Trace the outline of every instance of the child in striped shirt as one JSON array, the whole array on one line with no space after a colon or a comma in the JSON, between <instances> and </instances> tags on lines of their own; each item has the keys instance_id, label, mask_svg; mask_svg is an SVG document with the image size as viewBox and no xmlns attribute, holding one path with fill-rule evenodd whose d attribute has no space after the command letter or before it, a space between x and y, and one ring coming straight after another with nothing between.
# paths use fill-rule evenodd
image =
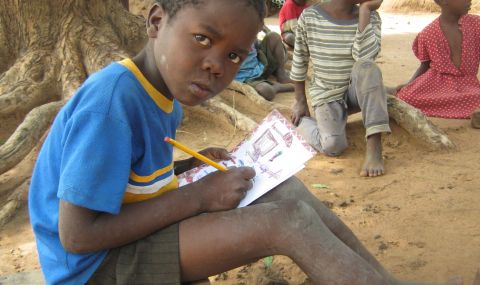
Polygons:
<instances>
[{"instance_id":1,"label":"child in striped shirt","mask_svg":"<svg viewBox=\"0 0 480 285\"><path fill-rule=\"evenodd\" d=\"M325 3L314 5L304 11L298 21L292 67L290 76L295 83L295 95L296 101L293 108L292 121L306 140L322 153L331 156L339 156L347 147L345 128L348 114L361 111L364 125L366 129L366 151L365 160L360 172L361 176L375 177L385 174L382 156L381 133L390 133L386 99L381 72L374 61L380 51L381 41L381 20L377 11L383 0L348 0L334 0ZM305 85L309 61L313 63L313 78L309 88L309 93L314 113L311 117L307 103Z\"/></svg>"}]
</instances>

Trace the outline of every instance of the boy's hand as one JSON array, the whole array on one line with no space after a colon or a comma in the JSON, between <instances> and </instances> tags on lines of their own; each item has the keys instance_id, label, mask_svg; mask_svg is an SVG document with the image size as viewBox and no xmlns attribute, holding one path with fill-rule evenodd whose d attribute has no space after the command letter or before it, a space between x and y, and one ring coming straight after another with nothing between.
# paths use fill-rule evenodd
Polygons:
<instances>
[{"instance_id":1,"label":"boy's hand","mask_svg":"<svg viewBox=\"0 0 480 285\"><path fill-rule=\"evenodd\" d=\"M292 120L293 125L298 126L302 117L306 116L310 116L308 105L306 102L300 101L297 100L294 105L292 109L291 122Z\"/></svg>"},{"instance_id":2,"label":"boy's hand","mask_svg":"<svg viewBox=\"0 0 480 285\"><path fill-rule=\"evenodd\" d=\"M198 188L202 212L210 212L234 209L245 196L247 191L253 186L252 178L255 176L255 172L253 168L249 167L234 167L225 172L217 171L209 174L196 182Z\"/></svg>"},{"instance_id":3,"label":"boy's hand","mask_svg":"<svg viewBox=\"0 0 480 285\"><path fill-rule=\"evenodd\" d=\"M360 4L360 8L364 7L368 8L369 11L373 11L378 9L381 5L383 1L384 0L369 0L371 1L366 1Z\"/></svg>"},{"instance_id":4,"label":"boy's hand","mask_svg":"<svg viewBox=\"0 0 480 285\"><path fill-rule=\"evenodd\" d=\"M208 148L201 151L199 151L199 153L215 161L227 160L231 159L231 157L227 150L226 150L222 148L210 147L212 148ZM201 161L193 157L192 156L191 167L194 168L201 165L201 164L205 163Z\"/></svg>"}]
</instances>

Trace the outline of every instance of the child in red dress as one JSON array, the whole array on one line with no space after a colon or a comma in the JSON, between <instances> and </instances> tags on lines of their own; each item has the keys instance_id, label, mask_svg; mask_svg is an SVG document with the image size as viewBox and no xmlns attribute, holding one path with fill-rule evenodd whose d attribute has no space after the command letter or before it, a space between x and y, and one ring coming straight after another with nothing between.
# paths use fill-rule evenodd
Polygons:
<instances>
[{"instance_id":1,"label":"child in red dress","mask_svg":"<svg viewBox=\"0 0 480 285\"><path fill-rule=\"evenodd\" d=\"M303 10L309 6L306 0L287 0L283 5L279 13L279 24L282 38L285 43L292 48L294 47L295 39L295 29L297 25L297 20L301 14Z\"/></svg>"},{"instance_id":2,"label":"child in red dress","mask_svg":"<svg viewBox=\"0 0 480 285\"><path fill-rule=\"evenodd\" d=\"M480 83L477 77L480 60L480 16L468 14L471 4L471 0L434 0L441 8L441 15L418 34L413 44L413 52L421 62L420 66L407 84L396 87L396 96L424 112L427 116L447 118L466 119L471 117L473 127L480 128Z\"/></svg>"}]
</instances>

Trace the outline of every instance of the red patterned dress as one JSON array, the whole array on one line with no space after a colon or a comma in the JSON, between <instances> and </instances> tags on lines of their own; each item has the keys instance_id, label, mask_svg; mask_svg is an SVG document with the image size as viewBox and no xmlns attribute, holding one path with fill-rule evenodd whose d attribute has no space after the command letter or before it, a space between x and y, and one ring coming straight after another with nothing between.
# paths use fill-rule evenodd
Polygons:
<instances>
[{"instance_id":1,"label":"red patterned dress","mask_svg":"<svg viewBox=\"0 0 480 285\"><path fill-rule=\"evenodd\" d=\"M450 59L450 50L448 42L440 27L439 17L418 34L413 44L413 52L421 62L430 61L430 66L428 70L398 92L397 96L401 99L423 111L427 116L449 118L469 118L473 111L480 107L480 83L477 77L480 61L480 16L466 14L459 19L459 27L462 34L462 45L461 64L458 69Z\"/></svg>"}]
</instances>

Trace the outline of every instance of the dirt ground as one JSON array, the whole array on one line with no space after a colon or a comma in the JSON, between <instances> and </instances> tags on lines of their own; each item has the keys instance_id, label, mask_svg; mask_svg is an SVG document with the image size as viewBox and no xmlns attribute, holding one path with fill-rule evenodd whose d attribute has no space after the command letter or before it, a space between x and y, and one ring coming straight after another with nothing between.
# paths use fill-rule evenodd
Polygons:
<instances>
[{"instance_id":1,"label":"dirt ground","mask_svg":"<svg viewBox=\"0 0 480 285\"><path fill-rule=\"evenodd\" d=\"M364 152L364 131L359 117L355 115L349 119L348 130L350 145L346 153L338 158L331 158L320 155L315 156L298 175L315 195L332 208L387 268L399 277L419 281L443 281L452 276L463 276L466 284L470 284L476 271L480 269L480 149L479 145L480 131L472 129L467 120L431 119L436 124L445 131L457 147L452 151L432 151L419 144L402 129L392 121L392 134L384 137L384 153L387 175L376 178L362 178L358 175ZM386 85L394 85L408 80L418 65L410 47L416 33L433 19L435 15L404 15L383 13L383 42L381 54L377 61L381 67ZM29 223L27 209L23 207L13 221L0 229L0 276L39 269L34 239ZM283 256L274 256L273 260L267 259L209 278L213 284L302 284L306 282L306 276L291 260ZM196 150L211 146L213 141L229 150L246 135L229 125L211 119L216 115L200 110L196 114L199 120L191 120L189 113L178 135L180 141L188 141ZM261 110L253 109L242 101L242 95L236 94L235 98L236 108L252 115L259 120L267 114ZM275 101L289 107L293 102L293 93L279 94ZM268 19L267 23L275 30L276 19ZM326 187L318 190L311 185L320 183Z\"/></svg>"}]
</instances>

